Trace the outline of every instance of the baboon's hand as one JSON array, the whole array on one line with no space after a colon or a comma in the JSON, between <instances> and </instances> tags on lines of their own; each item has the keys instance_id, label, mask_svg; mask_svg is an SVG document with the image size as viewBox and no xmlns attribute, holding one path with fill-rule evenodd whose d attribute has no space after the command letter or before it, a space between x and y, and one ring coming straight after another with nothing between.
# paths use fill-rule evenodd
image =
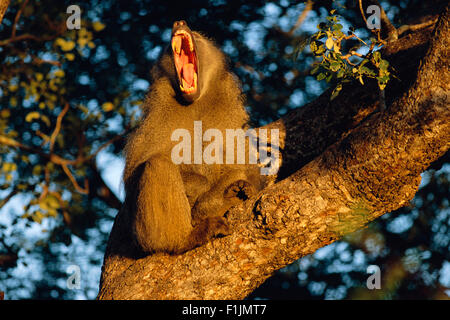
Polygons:
<instances>
[{"instance_id":1,"label":"baboon's hand","mask_svg":"<svg viewBox=\"0 0 450 320\"><path fill-rule=\"evenodd\" d=\"M227 187L224 192L224 198L230 200L234 198L237 198L241 200L246 200L252 196L256 193L254 186L247 181L245 180L239 180L234 182Z\"/></svg>"}]
</instances>

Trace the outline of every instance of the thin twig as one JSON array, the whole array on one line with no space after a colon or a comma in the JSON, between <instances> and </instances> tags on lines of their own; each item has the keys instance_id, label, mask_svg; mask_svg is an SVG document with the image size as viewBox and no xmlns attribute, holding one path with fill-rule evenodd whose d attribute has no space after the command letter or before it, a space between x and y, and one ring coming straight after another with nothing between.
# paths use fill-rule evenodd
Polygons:
<instances>
[{"instance_id":1,"label":"thin twig","mask_svg":"<svg viewBox=\"0 0 450 320\"><path fill-rule=\"evenodd\" d=\"M60 131L61 127L61 123L64 116L68 111L69 109L69 103L66 102L66 103L63 109L57 117L55 128L53 132L50 137L50 153L53 153L54 146L55 140Z\"/></svg>"},{"instance_id":2,"label":"thin twig","mask_svg":"<svg viewBox=\"0 0 450 320\"><path fill-rule=\"evenodd\" d=\"M61 64L62 65L60 61L46 60L44 60L38 57L32 56L33 58L32 62L38 66L44 64L50 64L56 66L61 67Z\"/></svg>"},{"instance_id":3,"label":"thin twig","mask_svg":"<svg viewBox=\"0 0 450 320\"><path fill-rule=\"evenodd\" d=\"M361 15L367 27L367 20L365 16L364 10L363 9L362 0L359 0L359 6Z\"/></svg>"},{"instance_id":4,"label":"thin twig","mask_svg":"<svg viewBox=\"0 0 450 320\"><path fill-rule=\"evenodd\" d=\"M79 157L73 160L63 158L53 153L46 153L40 149L34 148L19 142L18 141L0 134L0 145L4 145L10 147L18 148L27 152L37 154L58 165L78 165L90 160L94 157L103 149L112 143L122 138L130 130L128 129L124 130L124 131L112 138L101 146L93 153L88 156L84 157Z\"/></svg>"},{"instance_id":5,"label":"thin twig","mask_svg":"<svg viewBox=\"0 0 450 320\"><path fill-rule=\"evenodd\" d=\"M12 27L11 38L15 38L16 34L16 28L21 15L23 11L29 0L25 0L22 5L20 9L18 11L15 17L14 22Z\"/></svg>"},{"instance_id":6,"label":"thin twig","mask_svg":"<svg viewBox=\"0 0 450 320\"><path fill-rule=\"evenodd\" d=\"M11 43L20 41L25 40L33 40L38 42L42 41L46 41L52 39L52 38L47 37L43 37L41 38L31 34L27 33L25 34L24 34L0 41L0 46L2 46L7 45Z\"/></svg>"},{"instance_id":7,"label":"thin twig","mask_svg":"<svg viewBox=\"0 0 450 320\"><path fill-rule=\"evenodd\" d=\"M125 136L128 131L128 129L126 129L120 133L109 140L100 146L95 152L88 156L83 158L84 162L93 158L102 150L108 146L116 141L121 139Z\"/></svg>"},{"instance_id":8,"label":"thin twig","mask_svg":"<svg viewBox=\"0 0 450 320\"><path fill-rule=\"evenodd\" d=\"M28 152L37 154L43 157L56 164L61 165L71 165L76 164L82 161L76 160L69 160L61 157L55 154L49 154L39 149L28 146L13 139L5 136L4 135L0 135L0 144L11 147L19 148L20 149Z\"/></svg>"},{"instance_id":9,"label":"thin twig","mask_svg":"<svg viewBox=\"0 0 450 320\"><path fill-rule=\"evenodd\" d=\"M367 28L368 26L368 22L365 16L364 9L363 10L362 0L359 0L359 4L360 12L365 24ZM379 42L383 42L380 35L380 29L369 29L371 32L377 34L377 39ZM382 11L382 8L381 9Z\"/></svg>"},{"instance_id":10,"label":"thin twig","mask_svg":"<svg viewBox=\"0 0 450 320\"><path fill-rule=\"evenodd\" d=\"M85 188L80 187L79 185L72 174L67 166L68 165L62 165L62 167L67 176L76 190L80 193L84 194L88 194L89 193L89 189L88 184L86 179L85 181Z\"/></svg>"},{"instance_id":11,"label":"thin twig","mask_svg":"<svg viewBox=\"0 0 450 320\"><path fill-rule=\"evenodd\" d=\"M308 0L305 5L305 7L301 14L299 16L295 24L288 32L289 35L292 35L295 31L295 30L299 28L304 21L306 19L307 15L311 10L313 6L313 1L309 0Z\"/></svg>"},{"instance_id":12,"label":"thin twig","mask_svg":"<svg viewBox=\"0 0 450 320\"><path fill-rule=\"evenodd\" d=\"M43 187L43 191L40 197L38 198L43 199L47 196L48 192L49 194L50 184L50 175L49 166L50 162L47 162L44 173L45 179L45 184Z\"/></svg>"},{"instance_id":13,"label":"thin twig","mask_svg":"<svg viewBox=\"0 0 450 320\"><path fill-rule=\"evenodd\" d=\"M429 26L435 24L438 20L438 18L436 18L419 24L411 25L402 25L402 26L398 28L398 35L400 35L406 32L407 31L415 31Z\"/></svg>"},{"instance_id":14,"label":"thin twig","mask_svg":"<svg viewBox=\"0 0 450 320\"><path fill-rule=\"evenodd\" d=\"M7 202L18 193L18 191L15 187L7 196L0 201L0 209L5 205L6 205Z\"/></svg>"}]
</instances>

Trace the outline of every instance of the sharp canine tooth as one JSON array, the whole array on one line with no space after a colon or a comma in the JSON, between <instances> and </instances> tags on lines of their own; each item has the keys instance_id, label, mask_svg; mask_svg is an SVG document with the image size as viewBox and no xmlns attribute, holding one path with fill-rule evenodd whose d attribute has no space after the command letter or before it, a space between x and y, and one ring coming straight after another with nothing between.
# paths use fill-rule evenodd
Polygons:
<instances>
[{"instance_id":1,"label":"sharp canine tooth","mask_svg":"<svg viewBox=\"0 0 450 320\"><path fill-rule=\"evenodd\" d=\"M190 50L193 51L194 51L193 42L191 37L189 35L189 40Z\"/></svg>"},{"instance_id":2,"label":"sharp canine tooth","mask_svg":"<svg viewBox=\"0 0 450 320\"><path fill-rule=\"evenodd\" d=\"M181 37L177 36L176 35L172 42L172 47L177 54L180 54L181 50L182 41Z\"/></svg>"}]
</instances>

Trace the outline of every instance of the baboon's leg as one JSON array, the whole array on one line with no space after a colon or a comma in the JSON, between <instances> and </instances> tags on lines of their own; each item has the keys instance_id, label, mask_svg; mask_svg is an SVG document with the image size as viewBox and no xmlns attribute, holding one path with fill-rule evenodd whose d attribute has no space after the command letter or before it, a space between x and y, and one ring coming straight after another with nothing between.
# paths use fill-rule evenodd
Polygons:
<instances>
[{"instance_id":1,"label":"baboon's leg","mask_svg":"<svg viewBox=\"0 0 450 320\"><path fill-rule=\"evenodd\" d=\"M217 234L224 233L227 229L224 219L220 217L208 217L201 220L194 229L192 225L191 211L179 170L169 159L163 156L152 156L145 164L138 182L136 218L134 220L134 231L137 242L145 252L164 251L174 253L179 253L193 248L204 243Z\"/></svg>"}]
</instances>

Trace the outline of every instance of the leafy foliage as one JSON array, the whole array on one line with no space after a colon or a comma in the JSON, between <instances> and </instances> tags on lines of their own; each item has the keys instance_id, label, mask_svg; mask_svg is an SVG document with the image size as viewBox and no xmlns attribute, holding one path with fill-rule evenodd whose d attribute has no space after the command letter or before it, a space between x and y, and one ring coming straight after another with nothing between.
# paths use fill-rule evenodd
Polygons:
<instances>
[{"instance_id":1,"label":"leafy foliage","mask_svg":"<svg viewBox=\"0 0 450 320\"><path fill-rule=\"evenodd\" d=\"M390 72L388 71L389 61L382 59L380 51L374 51L374 48L382 46L382 41L374 38L370 38L370 45L356 35L354 28L350 28L347 35L343 32L343 26L340 22L340 16L335 14L335 10L331 10L330 16L326 17L326 21L317 25L318 31L313 34L309 39L309 47L314 56L321 59L311 70L311 75L316 75L318 81L324 80L328 83L334 80L337 84L332 92L330 99L334 100L342 89L343 83L357 80L364 86L364 78L373 78L377 80L380 90L384 90L390 78ZM343 49L344 46L343 41L356 40L360 43L353 46L344 54ZM365 54L361 54L356 50L361 48L363 44L369 51Z\"/></svg>"}]
</instances>

